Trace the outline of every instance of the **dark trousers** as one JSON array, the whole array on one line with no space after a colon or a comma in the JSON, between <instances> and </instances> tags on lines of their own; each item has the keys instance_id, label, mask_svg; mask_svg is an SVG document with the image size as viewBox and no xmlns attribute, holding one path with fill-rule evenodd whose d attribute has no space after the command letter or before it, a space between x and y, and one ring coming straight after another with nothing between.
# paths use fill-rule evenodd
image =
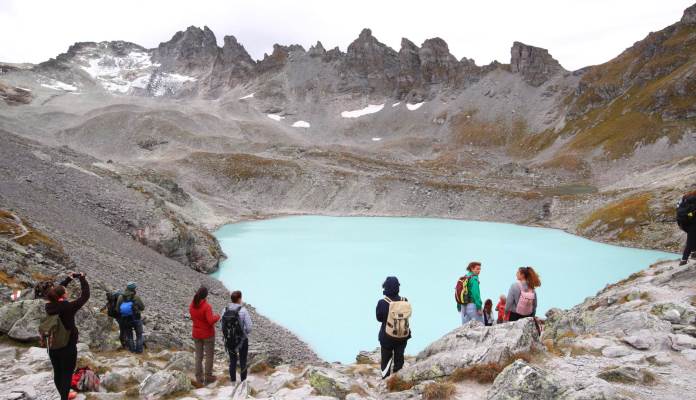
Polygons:
<instances>
[{"instance_id":1,"label":"dark trousers","mask_svg":"<svg viewBox=\"0 0 696 400\"><path fill-rule=\"evenodd\" d=\"M119 339L120 343L123 348L128 349L128 327L126 322L124 322L122 318L115 318L119 328Z\"/></svg>"},{"instance_id":2,"label":"dark trousers","mask_svg":"<svg viewBox=\"0 0 696 400\"><path fill-rule=\"evenodd\" d=\"M71 385L72 376L75 369L77 358L77 353L76 344L73 343L63 348L55 350L49 350L49 356L54 372L54 382L60 396L61 400L67 400Z\"/></svg>"},{"instance_id":3,"label":"dark trousers","mask_svg":"<svg viewBox=\"0 0 696 400\"><path fill-rule=\"evenodd\" d=\"M514 321L525 318L532 317L532 315L522 315L514 312L510 312L510 314L509 321L513 322Z\"/></svg>"},{"instance_id":4,"label":"dark trousers","mask_svg":"<svg viewBox=\"0 0 696 400\"><path fill-rule=\"evenodd\" d=\"M688 227L687 232L687 237L685 246L683 254L682 260L688 260L688 259L692 252L696 251L696 221Z\"/></svg>"},{"instance_id":5,"label":"dark trousers","mask_svg":"<svg viewBox=\"0 0 696 400\"><path fill-rule=\"evenodd\" d=\"M124 317L123 322L126 327L126 333L125 335L127 343L128 348L131 352L138 353L143 353L143 325L142 320L138 319L132 319L128 317ZM135 341L134 338L134 333L135 335Z\"/></svg>"},{"instance_id":6,"label":"dark trousers","mask_svg":"<svg viewBox=\"0 0 696 400\"><path fill-rule=\"evenodd\" d=\"M383 379L389 376L392 372L395 373L402 369L404 362L404 354L407 343L407 341L390 341L386 340L380 342L381 348L381 363L382 377ZM389 362L393 359L392 370L389 370Z\"/></svg>"},{"instance_id":7,"label":"dark trousers","mask_svg":"<svg viewBox=\"0 0 696 400\"><path fill-rule=\"evenodd\" d=\"M236 373L237 363L239 360L240 374L240 380L245 381L247 377L247 362L248 350L249 346L248 339L244 339L239 349L238 353L232 350L228 351L230 359L229 370L230 378L232 382L236 382Z\"/></svg>"}]
</instances>

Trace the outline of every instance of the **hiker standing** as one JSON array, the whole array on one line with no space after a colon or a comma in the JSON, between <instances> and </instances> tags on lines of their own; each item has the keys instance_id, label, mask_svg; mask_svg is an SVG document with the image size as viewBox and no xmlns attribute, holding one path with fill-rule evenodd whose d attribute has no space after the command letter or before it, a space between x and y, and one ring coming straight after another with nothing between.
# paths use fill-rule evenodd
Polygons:
<instances>
[{"instance_id":1,"label":"hiker standing","mask_svg":"<svg viewBox=\"0 0 696 400\"><path fill-rule=\"evenodd\" d=\"M396 277L391 276L386 278L382 286L383 290L384 298L378 301L376 308L376 316L377 320L381 325L378 337L381 348L381 361L382 379L388 377L392 372L395 373L402 369L404 362L404 354L408 339L412 338L409 323L409 319L412 313L411 306L406 298L399 296L400 283Z\"/></svg>"},{"instance_id":2,"label":"hiker standing","mask_svg":"<svg viewBox=\"0 0 696 400\"><path fill-rule=\"evenodd\" d=\"M131 352L139 354L143 352L143 325L141 313L145 308L143 301L136 293L137 285L133 282L129 282L123 294L119 296L117 304L121 321L124 325L126 333L125 335L128 348ZM132 338L135 332L135 342Z\"/></svg>"},{"instance_id":3,"label":"hiker standing","mask_svg":"<svg viewBox=\"0 0 696 400\"><path fill-rule=\"evenodd\" d=\"M88 300L90 296L90 289L84 273L71 273L69 277L60 284L50 288L46 294L47 301L45 308L47 316L41 323L39 329L42 342L46 345L54 373L54 382L62 400L67 400L70 392L72 375L75 369L77 358L77 352L78 330L75 324L75 314ZM81 292L79 298L72 301L68 301L68 293L65 287L74 278L79 279ZM51 318L55 315L59 318Z\"/></svg>"},{"instance_id":4,"label":"hiker standing","mask_svg":"<svg viewBox=\"0 0 696 400\"><path fill-rule=\"evenodd\" d=\"M231 302L222 312L222 329L225 346L230 359L229 368L229 374L232 382L236 382L236 375L237 363L239 360L240 374L240 380L245 381L247 377L247 360L249 344L248 337L252 329L252 322L249 311L243 306L242 295L242 291L233 291L230 296Z\"/></svg>"},{"instance_id":5,"label":"hiker standing","mask_svg":"<svg viewBox=\"0 0 696 400\"><path fill-rule=\"evenodd\" d=\"M106 307L107 315L115 320L118 325L119 331L119 340L122 349L128 349L127 332L127 326L124 322L120 315L118 308L118 300L122 293L120 290L113 292L106 292Z\"/></svg>"},{"instance_id":6,"label":"hiker standing","mask_svg":"<svg viewBox=\"0 0 696 400\"><path fill-rule=\"evenodd\" d=\"M499 324L505 322L509 320L509 313L505 311L506 305L506 296L504 294L500 295L500 296L498 304L496 305L497 317L497 323Z\"/></svg>"},{"instance_id":7,"label":"hiker standing","mask_svg":"<svg viewBox=\"0 0 696 400\"><path fill-rule=\"evenodd\" d=\"M517 282L510 287L507 298L505 311L510 312L509 321L516 321L522 318L531 317L535 317L537 306L537 298L535 289L541 285L540 279L535 270L531 267L520 267L516 274Z\"/></svg>"},{"instance_id":8,"label":"hiker standing","mask_svg":"<svg viewBox=\"0 0 696 400\"><path fill-rule=\"evenodd\" d=\"M687 237L682 258L679 264L681 266L685 265L692 253L696 252L696 190L683 196L677 208L677 215L676 217L679 227L687 233Z\"/></svg>"},{"instance_id":9,"label":"hiker standing","mask_svg":"<svg viewBox=\"0 0 696 400\"><path fill-rule=\"evenodd\" d=\"M494 321L493 316L493 312L492 308L493 308L492 300L490 299L486 299L484 303L483 309L483 313L484 325L487 326L492 326Z\"/></svg>"},{"instance_id":10,"label":"hiker standing","mask_svg":"<svg viewBox=\"0 0 696 400\"><path fill-rule=\"evenodd\" d=\"M480 290L479 277L481 270L481 263L475 261L468 264L467 269L467 275L460 277L455 288L455 296L458 310L461 314L462 324L463 325L472 320L483 322L482 302L480 295Z\"/></svg>"},{"instance_id":11,"label":"hiker standing","mask_svg":"<svg viewBox=\"0 0 696 400\"><path fill-rule=\"evenodd\" d=\"M197 291L189 307L190 316L193 324L192 335L195 347L195 372L197 383L203 385L215 382L216 378L212 373L214 357L215 333L215 325L221 316L213 313L212 308L207 302L208 289L205 287L200 287ZM205 357L205 370L203 370L203 360Z\"/></svg>"}]
</instances>

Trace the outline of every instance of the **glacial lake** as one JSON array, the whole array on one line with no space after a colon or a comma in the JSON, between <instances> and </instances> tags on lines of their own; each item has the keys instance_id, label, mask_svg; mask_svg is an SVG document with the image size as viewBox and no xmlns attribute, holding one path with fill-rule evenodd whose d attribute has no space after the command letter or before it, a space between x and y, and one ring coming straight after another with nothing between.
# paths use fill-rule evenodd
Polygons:
<instances>
[{"instance_id":1,"label":"glacial lake","mask_svg":"<svg viewBox=\"0 0 696 400\"><path fill-rule=\"evenodd\" d=\"M468 261L477 260L483 263L480 279L482 299L491 298L495 308L499 295L506 293L513 282L517 267L531 265L541 274L542 286L538 290L538 315L542 316L550 307L569 308L593 295L607 284L615 282L660 260L677 258L677 254L620 247L595 242L554 229L525 227L509 224L441 219L413 218L296 216L226 225L214 233L228 257L216 274L229 290L242 290L245 302L254 306L263 314L297 334L326 361L353 362L358 351L378 348L377 334L380 326L375 317L376 302L382 297L381 285L387 275L397 276L401 284L401 295L407 297L412 304L414 314L411 321L413 336L406 349L407 354L415 355L430 343L461 324L453 298L454 286L458 277L464 274Z\"/></svg>"}]
</instances>

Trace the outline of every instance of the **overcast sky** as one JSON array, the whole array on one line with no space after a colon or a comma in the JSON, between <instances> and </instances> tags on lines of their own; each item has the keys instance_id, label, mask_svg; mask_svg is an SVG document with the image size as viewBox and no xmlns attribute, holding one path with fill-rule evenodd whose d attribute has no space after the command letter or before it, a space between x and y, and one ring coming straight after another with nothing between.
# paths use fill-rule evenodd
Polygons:
<instances>
[{"instance_id":1,"label":"overcast sky","mask_svg":"<svg viewBox=\"0 0 696 400\"><path fill-rule=\"evenodd\" d=\"M480 66L496 60L508 63L511 43L515 40L546 48L566 68L571 70L607 61L652 31L659 30L679 20L683 11L696 0L509 0L505 1L435 0L408 1L372 0L206 0L184 1L162 0L0 0L0 62L40 62L64 52L71 43L81 41L126 40L150 48L170 39L175 32L190 25L209 26L215 33L220 46L224 35L234 35L256 60L271 52L273 43L299 43L307 48L320 39L327 49L338 46L344 51L364 27L371 28L374 36L398 51L403 36L420 45L427 38L439 36L449 44L450 51L459 59L463 57L473 58Z\"/></svg>"}]
</instances>

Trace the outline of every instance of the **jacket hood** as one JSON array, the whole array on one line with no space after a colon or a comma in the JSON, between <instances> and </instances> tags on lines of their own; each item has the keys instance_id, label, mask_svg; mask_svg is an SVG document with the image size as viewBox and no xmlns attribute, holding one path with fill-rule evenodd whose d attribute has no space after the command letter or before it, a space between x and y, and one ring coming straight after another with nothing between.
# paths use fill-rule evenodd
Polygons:
<instances>
[{"instance_id":1,"label":"jacket hood","mask_svg":"<svg viewBox=\"0 0 696 400\"><path fill-rule=\"evenodd\" d=\"M397 296L399 293L400 284L397 278L393 276L389 276L391 277L387 277L382 286L384 290L383 289L383 294L390 297Z\"/></svg>"},{"instance_id":2,"label":"jacket hood","mask_svg":"<svg viewBox=\"0 0 696 400\"><path fill-rule=\"evenodd\" d=\"M135 289L126 288L123 292L124 297L133 297L136 293Z\"/></svg>"},{"instance_id":3,"label":"jacket hood","mask_svg":"<svg viewBox=\"0 0 696 400\"><path fill-rule=\"evenodd\" d=\"M53 315L58 314L60 309L59 307L59 303L54 303L50 302L45 304L45 310L48 315Z\"/></svg>"}]
</instances>

